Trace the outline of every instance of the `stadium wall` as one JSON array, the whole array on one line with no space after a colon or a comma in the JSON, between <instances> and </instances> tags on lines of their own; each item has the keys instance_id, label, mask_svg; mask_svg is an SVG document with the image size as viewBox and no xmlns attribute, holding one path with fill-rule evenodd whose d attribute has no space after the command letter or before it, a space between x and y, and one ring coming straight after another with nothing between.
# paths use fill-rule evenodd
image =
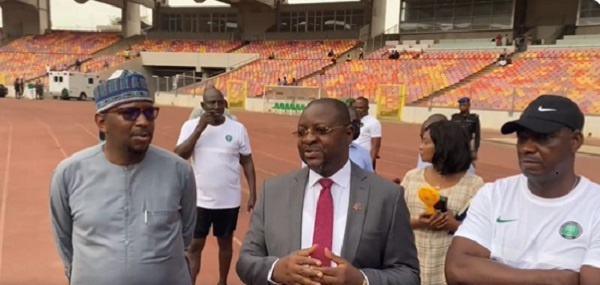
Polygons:
<instances>
[{"instance_id":1,"label":"stadium wall","mask_svg":"<svg viewBox=\"0 0 600 285\"><path fill-rule=\"evenodd\" d=\"M420 124L427 119L430 115L438 113L443 114L449 117L453 114L457 112L457 109L451 108L404 106L401 117L403 122L407 123ZM492 110L471 110L479 115L482 129L499 130L505 122L518 119L522 112L496 111ZM193 108L199 105L202 100L202 96L176 95L172 93L162 92L158 92L155 97L157 105L185 107ZM589 115L585 117L585 124L584 135L588 136L589 132L593 138L600 138L600 116L591 116ZM265 100L262 98L247 98L245 101L245 110L255 112L264 112L271 107L265 105ZM377 104L370 104L370 115L377 115ZM286 102L286 100L273 100L268 104L272 105L277 101ZM298 100L296 103L309 103Z\"/></svg>"},{"instance_id":2,"label":"stadium wall","mask_svg":"<svg viewBox=\"0 0 600 285\"><path fill-rule=\"evenodd\" d=\"M505 122L518 119L522 112L517 112L489 110L472 110L472 112L478 114L480 118L482 128L486 129L499 130ZM427 107L405 106L402 113L402 121L409 123L421 123L427 119L430 115L438 113L443 114L449 117L459 110L452 108ZM585 124L584 135L591 133L593 138L600 138L600 116L587 115L589 116L585 116Z\"/></svg>"},{"instance_id":3,"label":"stadium wall","mask_svg":"<svg viewBox=\"0 0 600 285\"><path fill-rule=\"evenodd\" d=\"M399 37L400 40L432 40L455 39L478 39L485 38L489 39L493 39L499 34L503 35L508 34L509 38L513 38L513 29L509 30L505 30L483 31L458 31L452 32L430 33L408 34L400 34Z\"/></svg>"},{"instance_id":4,"label":"stadium wall","mask_svg":"<svg viewBox=\"0 0 600 285\"><path fill-rule=\"evenodd\" d=\"M600 26L579 26L578 28L577 26L576 33L578 35L595 35L600 34Z\"/></svg>"},{"instance_id":5,"label":"stadium wall","mask_svg":"<svg viewBox=\"0 0 600 285\"><path fill-rule=\"evenodd\" d=\"M142 64L146 66L180 67L194 67L198 71L202 71L202 68L223 68L229 70L233 68L237 68L241 66L252 62L259 59L259 54L245 53L203 53L181 52L177 53L167 52L141 52Z\"/></svg>"}]
</instances>

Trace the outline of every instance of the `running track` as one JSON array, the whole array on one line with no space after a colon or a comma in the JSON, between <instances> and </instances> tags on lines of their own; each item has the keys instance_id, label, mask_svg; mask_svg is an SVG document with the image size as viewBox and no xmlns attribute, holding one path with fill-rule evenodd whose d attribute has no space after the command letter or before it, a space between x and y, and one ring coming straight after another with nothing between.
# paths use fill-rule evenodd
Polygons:
<instances>
[{"instance_id":1,"label":"running track","mask_svg":"<svg viewBox=\"0 0 600 285\"><path fill-rule=\"evenodd\" d=\"M40 284L49 285L59 285L66 284L61 263L52 243L49 225L48 208L48 188L51 172L59 161L79 150L97 143L97 130L93 120L94 106L89 102L37 101L6 99L0 99L0 285ZM263 179L297 169L300 163L292 134L297 118L293 117L242 112L235 112L248 129L251 141L257 174L259 192ZM418 146L418 126L394 123L384 123L384 136L381 154L382 158L378 163L379 173L390 179L401 176L416 165ZM483 142L477 172L487 181L518 172L514 147ZM173 149L181 125L188 117L190 108L162 107L157 124L153 143L168 149ZM203 267L197 284L217 284L218 278L216 242L211 237L205 250ZM600 181L600 159L580 155L577 162L578 172L596 181ZM249 222L249 215L243 211L240 215L229 285L241 284L234 270L240 243ZM244 197L247 197L247 187L244 186Z\"/></svg>"}]
</instances>

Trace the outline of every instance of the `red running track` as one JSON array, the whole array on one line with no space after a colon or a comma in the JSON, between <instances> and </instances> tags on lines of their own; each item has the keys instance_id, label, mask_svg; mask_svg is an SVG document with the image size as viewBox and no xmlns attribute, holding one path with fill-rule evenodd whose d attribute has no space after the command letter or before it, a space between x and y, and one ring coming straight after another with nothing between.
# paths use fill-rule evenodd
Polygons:
<instances>
[{"instance_id":1,"label":"red running track","mask_svg":"<svg viewBox=\"0 0 600 285\"><path fill-rule=\"evenodd\" d=\"M75 152L97 143L97 129L93 121L94 108L92 102L39 101L0 99L0 285L36 284L53 285L66 284L61 263L52 243L49 225L48 208L48 188L51 172L59 161ZM257 173L259 192L264 179L300 168L300 163L292 134L297 117L243 112L235 112L239 119L247 128L250 136ZM383 123L384 136L381 159L378 163L379 173L387 178L401 177L416 165L418 149L418 126L398 123ZM487 182L497 178L518 173L514 147L483 142L477 171ZM188 118L190 108L162 107L157 123L154 144L169 149L173 149L182 123ZM209 238L204 254L204 263L197 284L216 284L218 280L217 247L214 238ZM580 156L576 162L579 173L599 182L600 158ZM231 285L241 284L234 271L239 246L249 223L249 213L242 212L239 219L233 264L229 279ZM247 198L247 188L244 184L244 198Z\"/></svg>"}]
</instances>

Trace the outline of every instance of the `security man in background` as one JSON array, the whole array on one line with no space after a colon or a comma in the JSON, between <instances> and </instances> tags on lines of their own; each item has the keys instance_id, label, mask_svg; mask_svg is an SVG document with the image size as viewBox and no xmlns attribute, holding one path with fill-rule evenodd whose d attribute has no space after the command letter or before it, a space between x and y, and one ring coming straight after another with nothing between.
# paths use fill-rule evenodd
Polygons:
<instances>
[{"instance_id":1,"label":"security man in background","mask_svg":"<svg viewBox=\"0 0 600 285\"><path fill-rule=\"evenodd\" d=\"M470 98L465 97L458 100L460 113L456 113L451 116L451 121L457 122L463 125L467 131L470 136L471 140L471 146L472 150L473 160L476 160L481 138L481 130L479 116L478 114L472 113L470 111Z\"/></svg>"}]
</instances>

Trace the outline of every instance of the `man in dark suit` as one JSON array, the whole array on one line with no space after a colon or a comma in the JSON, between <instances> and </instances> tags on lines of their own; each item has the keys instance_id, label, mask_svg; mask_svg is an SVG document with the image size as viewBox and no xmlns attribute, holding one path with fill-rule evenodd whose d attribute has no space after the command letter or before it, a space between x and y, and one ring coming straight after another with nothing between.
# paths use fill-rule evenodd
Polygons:
<instances>
[{"instance_id":1,"label":"man in dark suit","mask_svg":"<svg viewBox=\"0 0 600 285\"><path fill-rule=\"evenodd\" d=\"M419 285L420 281L419 263L412 230L402 188L375 174L363 171L349 160L349 146L352 141L352 129L349 113L344 103L338 100L326 98L312 101L300 116L296 133L300 157L308 167L266 181L252 216L250 226L243 243L236 269L241 280L247 285L282 284L322 284Z\"/></svg>"}]
</instances>

